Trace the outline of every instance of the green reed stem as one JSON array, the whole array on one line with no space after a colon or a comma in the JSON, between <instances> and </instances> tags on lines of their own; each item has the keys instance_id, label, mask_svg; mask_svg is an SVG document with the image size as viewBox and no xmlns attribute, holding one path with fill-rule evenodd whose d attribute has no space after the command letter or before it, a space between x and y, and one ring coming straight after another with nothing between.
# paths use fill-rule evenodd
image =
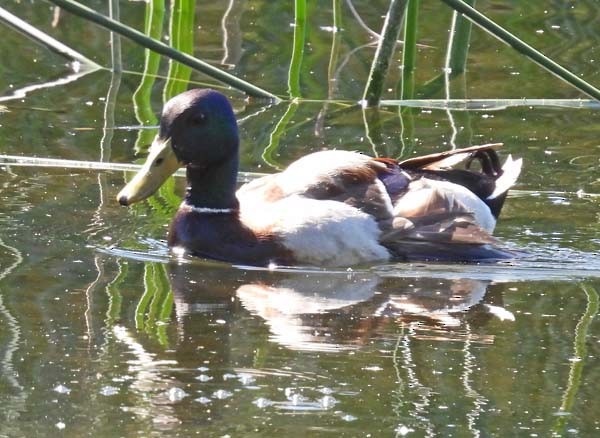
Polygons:
<instances>
[{"instance_id":1,"label":"green reed stem","mask_svg":"<svg viewBox=\"0 0 600 438\"><path fill-rule=\"evenodd\" d=\"M152 295L146 316L144 330L151 335L156 327L156 323L160 314L164 297L168 291L161 283L160 263L150 263L150 274L151 280L148 284Z\"/></svg>"},{"instance_id":2,"label":"green reed stem","mask_svg":"<svg viewBox=\"0 0 600 438\"><path fill-rule=\"evenodd\" d=\"M374 156L379 157L380 155L377 149L378 145L382 143L381 126L381 120L379 108L368 108L362 107L363 122L365 130L365 137L370 145ZM385 156L388 155L386 150Z\"/></svg>"},{"instance_id":3,"label":"green reed stem","mask_svg":"<svg viewBox=\"0 0 600 438\"><path fill-rule=\"evenodd\" d=\"M465 72L468 53L470 42L470 37L473 24L462 15L455 11L453 15L446 54L446 58L443 72L427 82L419 88L417 95L421 98L429 98L439 92L445 85L448 90L448 82L456 76ZM466 4L473 5L476 0L465 0Z\"/></svg>"},{"instance_id":4,"label":"green reed stem","mask_svg":"<svg viewBox=\"0 0 600 438\"><path fill-rule=\"evenodd\" d=\"M328 66L328 97L333 99L333 90L335 87L335 75L339 54L340 32L342 24L342 19L341 0L332 0L333 18L333 24L332 41Z\"/></svg>"},{"instance_id":5,"label":"green reed stem","mask_svg":"<svg viewBox=\"0 0 600 438\"><path fill-rule=\"evenodd\" d=\"M140 330L144 328L144 318L155 291L152 285L153 280L152 275L152 270L151 263L145 263L144 268L144 291L139 300L136 307L135 312L135 321L136 329Z\"/></svg>"},{"instance_id":6,"label":"green reed stem","mask_svg":"<svg viewBox=\"0 0 600 438\"><path fill-rule=\"evenodd\" d=\"M278 170L281 169L274 156L279 147L281 137L285 132L287 126L298 108L299 103L295 101L291 101L289 104L287 109L271 133L269 143L265 148L262 154L263 161L272 167Z\"/></svg>"},{"instance_id":7,"label":"green reed stem","mask_svg":"<svg viewBox=\"0 0 600 438\"><path fill-rule=\"evenodd\" d=\"M227 73L222 71L207 63L186 54L180 52L157 40L148 37L142 33L119 22L111 19L73 0L47 0L52 3L72 13L120 34L142 46L182 63L211 77L217 80L227 84L254 97L265 98L279 102L279 98L273 94Z\"/></svg>"},{"instance_id":8,"label":"green reed stem","mask_svg":"<svg viewBox=\"0 0 600 438\"><path fill-rule=\"evenodd\" d=\"M167 332L171 318L171 315L173 311L174 299L174 295L172 290L169 290L163 301L160 313L158 323L156 329L156 337L159 343L164 347L168 347L169 343Z\"/></svg>"},{"instance_id":9,"label":"green reed stem","mask_svg":"<svg viewBox=\"0 0 600 438\"><path fill-rule=\"evenodd\" d=\"M72 61L76 61L95 69L101 69L102 67L93 61L41 31L4 9L0 7L0 21L1 21L35 41L43 45L58 54Z\"/></svg>"},{"instance_id":10,"label":"green reed stem","mask_svg":"<svg viewBox=\"0 0 600 438\"><path fill-rule=\"evenodd\" d=\"M137 120L144 125L156 125L158 120L151 106L151 99L152 91L159 68L161 59L159 54L149 49L145 49L144 54L145 61L141 81L133 96L134 109ZM165 11L164 0L149 0L146 4L144 33L151 38L156 39L161 39ZM149 145L155 134L154 130L149 130L145 129L139 131L138 139L136 142L136 150L140 148Z\"/></svg>"},{"instance_id":11,"label":"green reed stem","mask_svg":"<svg viewBox=\"0 0 600 438\"><path fill-rule=\"evenodd\" d=\"M450 33L450 37L447 50L446 63L446 69L452 76L465 72L468 52L469 48L472 27L472 23L462 15L455 11L452 18L452 23ZM474 6L475 0L464 0L464 2L470 6Z\"/></svg>"},{"instance_id":12,"label":"green reed stem","mask_svg":"<svg viewBox=\"0 0 600 438\"><path fill-rule=\"evenodd\" d=\"M117 98L121 82L122 72L122 60L120 36L112 32L110 35L111 57L111 66L112 64L111 78L104 108L104 117L103 134L100 143L100 161L109 161L111 153L115 122L115 111ZM111 17L118 20L120 12L118 0L109 0L109 13Z\"/></svg>"},{"instance_id":13,"label":"green reed stem","mask_svg":"<svg viewBox=\"0 0 600 438\"><path fill-rule=\"evenodd\" d=\"M170 46L174 49L182 52L180 40L182 31L182 20L183 16L182 11L182 0L170 0L170 7L169 30L169 40ZM175 91L179 86L177 78L178 78L178 71L181 64L173 60L169 60L169 67L167 75L167 81L163 89L163 101L165 102L179 93Z\"/></svg>"},{"instance_id":14,"label":"green reed stem","mask_svg":"<svg viewBox=\"0 0 600 438\"><path fill-rule=\"evenodd\" d=\"M441 0L445 3L494 36L512 47L520 53L528 57L552 73L581 91L597 100L600 100L600 90L591 85L560 65L544 55L540 52L500 26L470 6L462 0Z\"/></svg>"},{"instance_id":15,"label":"green reed stem","mask_svg":"<svg viewBox=\"0 0 600 438\"><path fill-rule=\"evenodd\" d=\"M377 106L381 98L385 79L400 31L403 15L407 4L407 0L391 0L389 8L383 26L380 39L375 53L365 91L363 96L363 100L367 106Z\"/></svg>"},{"instance_id":16,"label":"green reed stem","mask_svg":"<svg viewBox=\"0 0 600 438\"><path fill-rule=\"evenodd\" d=\"M161 264L157 264L156 269L157 283L166 293L160 304L159 312L157 316L156 335L157 340L163 347L168 346L168 339L167 332L168 324L170 321L173 310L174 300L174 295L169 283L165 265Z\"/></svg>"},{"instance_id":17,"label":"green reed stem","mask_svg":"<svg viewBox=\"0 0 600 438\"><path fill-rule=\"evenodd\" d=\"M194 22L194 10L195 0L171 0L171 13L169 25L169 32L171 47L183 53L189 54L193 54ZM169 63L168 79L163 90L163 99L165 102L187 89L191 71L189 67L171 60ZM180 200L174 193L174 177L168 177L167 184L163 184L153 198L150 203L155 213L163 214L164 210L172 210L163 206L162 202L166 203L168 206L173 207L173 198L176 198L175 205L179 204ZM160 339L160 325L157 329L157 335ZM167 213L164 217L168 217L171 213Z\"/></svg>"},{"instance_id":18,"label":"green reed stem","mask_svg":"<svg viewBox=\"0 0 600 438\"><path fill-rule=\"evenodd\" d=\"M190 55L193 54L194 20L194 12L195 0L173 0L171 4L170 31L170 37L171 47L174 49ZM171 60L169 64L168 80L163 91L163 99L166 101L187 89L189 79L191 75L191 68Z\"/></svg>"},{"instance_id":19,"label":"green reed stem","mask_svg":"<svg viewBox=\"0 0 600 438\"><path fill-rule=\"evenodd\" d=\"M288 76L288 90L290 98L300 98L301 94L300 81L302 61L304 51L306 32L306 0L295 0L295 16L293 42L293 47Z\"/></svg>"},{"instance_id":20,"label":"green reed stem","mask_svg":"<svg viewBox=\"0 0 600 438\"><path fill-rule=\"evenodd\" d=\"M415 119L414 111L403 111L404 108L401 104L398 108L398 113L400 124L400 141L401 147L399 155L401 157L409 157L415 148L415 124L414 117Z\"/></svg>"},{"instance_id":21,"label":"green reed stem","mask_svg":"<svg viewBox=\"0 0 600 438\"><path fill-rule=\"evenodd\" d=\"M327 74L327 99L323 104L323 106L316 119L314 132L317 137L323 137L324 125L326 114L330 105L330 100L333 100L337 84L335 76L336 68L338 63L340 42L340 33L342 16L341 5L341 0L332 0L333 24L332 39Z\"/></svg>"},{"instance_id":22,"label":"green reed stem","mask_svg":"<svg viewBox=\"0 0 600 438\"><path fill-rule=\"evenodd\" d=\"M406 7L406 13L404 29L403 63L401 93L401 99L410 99L414 98L414 76L416 64L417 44L418 14L419 0L408 0Z\"/></svg>"},{"instance_id":23,"label":"green reed stem","mask_svg":"<svg viewBox=\"0 0 600 438\"><path fill-rule=\"evenodd\" d=\"M454 94L466 99L466 66L472 27L472 23L459 13L454 11L452 18L451 26L446 55L444 70L445 98L449 100ZM457 147L457 143L466 145L471 144L472 139L471 120L470 112L453 111L448 108L446 111L452 132L449 142L453 149ZM455 86L451 93L451 79L457 78ZM475 0L464 0L469 6L474 6ZM464 126L463 130L459 130L459 126Z\"/></svg>"},{"instance_id":24,"label":"green reed stem","mask_svg":"<svg viewBox=\"0 0 600 438\"><path fill-rule=\"evenodd\" d=\"M106 326L112 327L115 321L117 321L121 315L122 303L123 298L120 289L122 284L126 278L128 273L128 265L121 260L116 260L119 268L117 276L106 286L106 292L109 298L108 303L108 307L106 313Z\"/></svg>"},{"instance_id":25,"label":"green reed stem","mask_svg":"<svg viewBox=\"0 0 600 438\"><path fill-rule=\"evenodd\" d=\"M574 359L571 363L569 374L567 387L563 395L563 400L560 408L560 412L569 413L572 411L577 393L581 383L582 373L586 355L586 340L592 320L598 313L600 305L598 293L592 286L581 286L587 298L587 306L575 329L574 348ZM563 435L568 416L561 415L557 418L554 428L555 435Z\"/></svg>"}]
</instances>

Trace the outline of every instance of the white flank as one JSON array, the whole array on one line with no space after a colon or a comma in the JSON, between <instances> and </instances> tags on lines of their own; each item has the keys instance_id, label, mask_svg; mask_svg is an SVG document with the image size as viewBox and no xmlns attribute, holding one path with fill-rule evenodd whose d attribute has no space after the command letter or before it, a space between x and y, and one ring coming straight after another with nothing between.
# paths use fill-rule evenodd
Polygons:
<instances>
[{"instance_id":1,"label":"white flank","mask_svg":"<svg viewBox=\"0 0 600 438\"><path fill-rule=\"evenodd\" d=\"M374 218L349 205L336 201L316 200L295 196L291 196L274 203L246 209L242 206L242 221L252 229L268 231L279 236L284 246L293 253L299 263L335 266L343 266L375 261L387 261L390 257L389 251L378 243L380 230Z\"/></svg>"},{"instance_id":2,"label":"white flank","mask_svg":"<svg viewBox=\"0 0 600 438\"><path fill-rule=\"evenodd\" d=\"M493 199L501 195L509 190L515 183L518 178L522 168L522 159L513 160L512 156L510 154L506 160L502 168L504 173L495 181L495 188L493 192L487 199Z\"/></svg>"}]
</instances>

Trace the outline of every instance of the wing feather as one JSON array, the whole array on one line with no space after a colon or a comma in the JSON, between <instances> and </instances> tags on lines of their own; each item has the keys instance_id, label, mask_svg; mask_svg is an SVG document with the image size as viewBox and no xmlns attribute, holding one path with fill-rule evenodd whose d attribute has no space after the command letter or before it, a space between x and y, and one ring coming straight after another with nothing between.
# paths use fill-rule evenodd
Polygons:
<instances>
[{"instance_id":1,"label":"wing feather","mask_svg":"<svg viewBox=\"0 0 600 438\"><path fill-rule=\"evenodd\" d=\"M432 169L449 167L465 159L473 153L479 151L502 148L503 143L490 143L492 144L487 144L452 150L407 159L398 163L402 168L409 169L424 169L422 168ZM455 155L462 159L456 161Z\"/></svg>"}]
</instances>

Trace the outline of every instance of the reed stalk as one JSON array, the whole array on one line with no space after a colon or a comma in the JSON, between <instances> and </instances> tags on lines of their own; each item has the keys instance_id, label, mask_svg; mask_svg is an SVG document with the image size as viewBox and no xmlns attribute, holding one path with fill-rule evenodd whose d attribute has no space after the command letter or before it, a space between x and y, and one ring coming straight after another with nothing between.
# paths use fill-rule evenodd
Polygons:
<instances>
[{"instance_id":1,"label":"reed stalk","mask_svg":"<svg viewBox=\"0 0 600 438\"><path fill-rule=\"evenodd\" d=\"M403 66L402 70L401 99L410 99L414 98L414 74L416 66L417 42L418 16L419 0L408 0L406 7L406 13L404 27Z\"/></svg>"},{"instance_id":2,"label":"reed stalk","mask_svg":"<svg viewBox=\"0 0 600 438\"><path fill-rule=\"evenodd\" d=\"M272 131L270 136L269 143L265 148L262 154L263 161L272 167L277 170L282 170L274 156L279 147L280 140L287 128L287 126L295 114L299 106L298 101L294 100L288 103L290 104Z\"/></svg>"},{"instance_id":3,"label":"reed stalk","mask_svg":"<svg viewBox=\"0 0 600 438\"><path fill-rule=\"evenodd\" d=\"M323 106L316 119L314 132L316 137L323 137L325 117L331 101L334 97L337 86L337 81L335 76L337 63L338 63L340 42L340 33L342 16L341 5L341 0L332 0L332 13L333 17L332 38L327 74L328 84L327 98L323 104Z\"/></svg>"},{"instance_id":4,"label":"reed stalk","mask_svg":"<svg viewBox=\"0 0 600 438\"><path fill-rule=\"evenodd\" d=\"M104 111L104 117L103 134L100 143L100 162L110 160L115 122L115 109L122 76L122 60L120 36L111 32L110 38L111 58L111 65L112 69L110 82L105 102ZM118 0L109 0L109 11L110 17L119 20L120 12ZM99 182L103 179L99 175ZM101 193L105 192L101 190Z\"/></svg>"},{"instance_id":5,"label":"reed stalk","mask_svg":"<svg viewBox=\"0 0 600 438\"><path fill-rule=\"evenodd\" d=\"M176 50L180 51L189 55L193 55L194 19L194 12L195 0L173 0L171 3L171 12L169 30L171 47ZM188 82L191 75L191 68L170 59L169 66L168 79L163 90L163 100L166 101L186 90L188 86Z\"/></svg>"},{"instance_id":6,"label":"reed stalk","mask_svg":"<svg viewBox=\"0 0 600 438\"><path fill-rule=\"evenodd\" d=\"M117 276L106 286L106 293L108 297L108 303L105 322L108 327L113 327L116 321L118 321L121 316L122 305L123 297L121 293L121 285L127 277L128 271L128 264L117 258L118 272Z\"/></svg>"},{"instance_id":7,"label":"reed stalk","mask_svg":"<svg viewBox=\"0 0 600 438\"><path fill-rule=\"evenodd\" d=\"M376 50L363 96L363 104L370 107L378 105L381 97L385 80L391 59L393 55L396 44L400 31L403 15L407 4L407 0L391 0L389 8L383 26L380 39Z\"/></svg>"},{"instance_id":8,"label":"reed stalk","mask_svg":"<svg viewBox=\"0 0 600 438\"><path fill-rule=\"evenodd\" d=\"M583 369L587 352L586 341L592 321L599 311L600 305L600 298L597 291L591 286L585 286L581 285L587 299L587 303L586 308L575 329L574 346L574 357L570 366L568 381L560 408L561 413L570 413L573 409L578 391L581 384ZM568 415L558 415L554 427L555 436L562 436L569 417Z\"/></svg>"},{"instance_id":9,"label":"reed stalk","mask_svg":"<svg viewBox=\"0 0 600 438\"><path fill-rule=\"evenodd\" d=\"M290 98L301 98L301 88L300 83L301 69L305 43L306 33L306 15L307 11L306 6L306 0L295 0L295 19L294 24L293 47L289 70L288 77L288 91Z\"/></svg>"},{"instance_id":10,"label":"reed stalk","mask_svg":"<svg viewBox=\"0 0 600 438\"><path fill-rule=\"evenodd\" d=\"M365 130L365 137L368 143L370 144L373 156L378 157L380 156L378 149L378 145L382 143L381 122L380 112L378 109L366 108L363 105L362 110L363 122ZM387 149L384 155L388 156Z\"/></svg>"},{"instance_id":11,"label":"reed stalk","mask_svg":"<svg viewBox=\"0 0 600 438\"><path fill-rule=\"evenodd\" d=\"M568 70L549 58L508 31L494 22L462 0L441 0L445 3L466 17L489 33L529 58L574 87L597 100L600 100L600 90L580 78Z\"/></svg>"},{"instance_id":12,"label":"reed stalk","mask_svg":"<svg viewBox=\"0 0 600 438\"><path fill-rule=\"evenodd\" d=\"M0 20L14 29L30 38L34 41L43 45L54 52L72 61L76 61L82 64L86 65L90 68L97 70L103 67L83 55L41 31L4 9L0 7Z\"/></svg>"},{"instance_id":13,"label":"reed stalk","mask_svg":"<svg viewBox=\"0 0 600 438\"><path fill-rule=\"evenodd\" d=\"M336 87L336 81L335 74L339 56L340 36L340 30L342 26L342 19L341 0L332 0L333 20L332 42L331 45L327 76L328 78L328 100L334 99L333 98Z\"/></svg>"},{"instance_id":14,"label":"reed stalk","mask_svg":"<svg viewBox=\"0 0 600 438\"><path fill-rule=\"evenodd\" d=\"M448 96L449 82L457 76L465 72L468 52L470 43L470 38L472 27L472 23L456 11L454 11L451 24L444 68L442 72L424 84L417 90L416 95L422 98L428 98L438 93L442 88L446 87L446 99ZM473 5L476 0L465 0L466 4Z\"/></svg>"},{"instance_id":15,"label":"reed stalk","mask_svg":"<svg viewBox=\"0 0 600 438\"><path fill-rule=\"evenodd\" d=\"M466 98L467 94L466 87L466 67L472 27L472 23L459 13L454 11L452 19L444 69L445 99L450 100L452 95ZM472 141L471 116L469 112L455 112L448 108L446 111L452 132L449 142L453 149L458 148L457 144L464 145L470 145ZM475 0L464 0L469 6L474 6ZM457 85L454 90L451 90L451 83ZM453 77L458 80L452 81Z\"/></svg>"},{"instance_id":16,"label":"reed stalk","mask_svg":"<svg viewBox=\"0 0 600 438\"><path fill-rule=\"evenodd\" d=\"M186 54L180 52L157 40L148 37L142 33L117 21L111 19L73 0L47 0L52 3L72 13L97 24L98 25L118 33L142 46L166 56L205 74L234 88L244 92L250 96L260 98L264 98L275 101L280 101L278 97L271 93L225 72L205 62Z\"/></svg>"},{"instance_id":17,"label":"reed stalk","mask_svg":"<svg viewBox=\"0 0 600 438\"><path fill-rule=\"evenodd\" d=\"M159 54L149 49L145 49L144 54L144 67L140 83L133 95L134 110L137 120L143 125L156 125L158 120L151 106L151 99L152 91L159 68L161 59ZM144 33L154 39L160 39L162 32L165 11L164 0L149 0L146 4ZM136 150L142 147L149 145L154 135L154 130L141 130L136 141Z\"/></svg>"},{"instance_id":18,"label":"reed stalk","mask_svg":"<svg viewBox=\"0 0 600 438\"><path fill-rule=\"evenodd\" d=\"M453 76L460 74L465 72L472 27L472 23L461 14L455 11L453 15L445 63L446 72ZM464 2L470 6L475 5L475 0L464 0Z\"/></svg>"}]
</instances>

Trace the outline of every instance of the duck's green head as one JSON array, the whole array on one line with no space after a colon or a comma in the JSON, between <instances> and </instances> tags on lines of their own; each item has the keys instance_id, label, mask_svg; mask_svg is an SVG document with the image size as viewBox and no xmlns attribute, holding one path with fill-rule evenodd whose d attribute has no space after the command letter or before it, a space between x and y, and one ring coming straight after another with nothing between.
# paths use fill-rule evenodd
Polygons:
<instances>
[{"instance_id":1,"label":"duck's green head","mask_svg":"<svg viewBox=\"0 0 600 438\"><path fill-rule=\"evenodd\" d=\"M118 202L123 205L129 205L147 198L157 191L167 178L182 166L192 167L198 172L217 166L223 162L237 156L239 143L236 119L232 108L226 97L217 91L206 89L193 89L177 95L165 104L161 116L159 133L153 142L146 161L141 170L117 195Z\"/></svg>"}]
</instances>

